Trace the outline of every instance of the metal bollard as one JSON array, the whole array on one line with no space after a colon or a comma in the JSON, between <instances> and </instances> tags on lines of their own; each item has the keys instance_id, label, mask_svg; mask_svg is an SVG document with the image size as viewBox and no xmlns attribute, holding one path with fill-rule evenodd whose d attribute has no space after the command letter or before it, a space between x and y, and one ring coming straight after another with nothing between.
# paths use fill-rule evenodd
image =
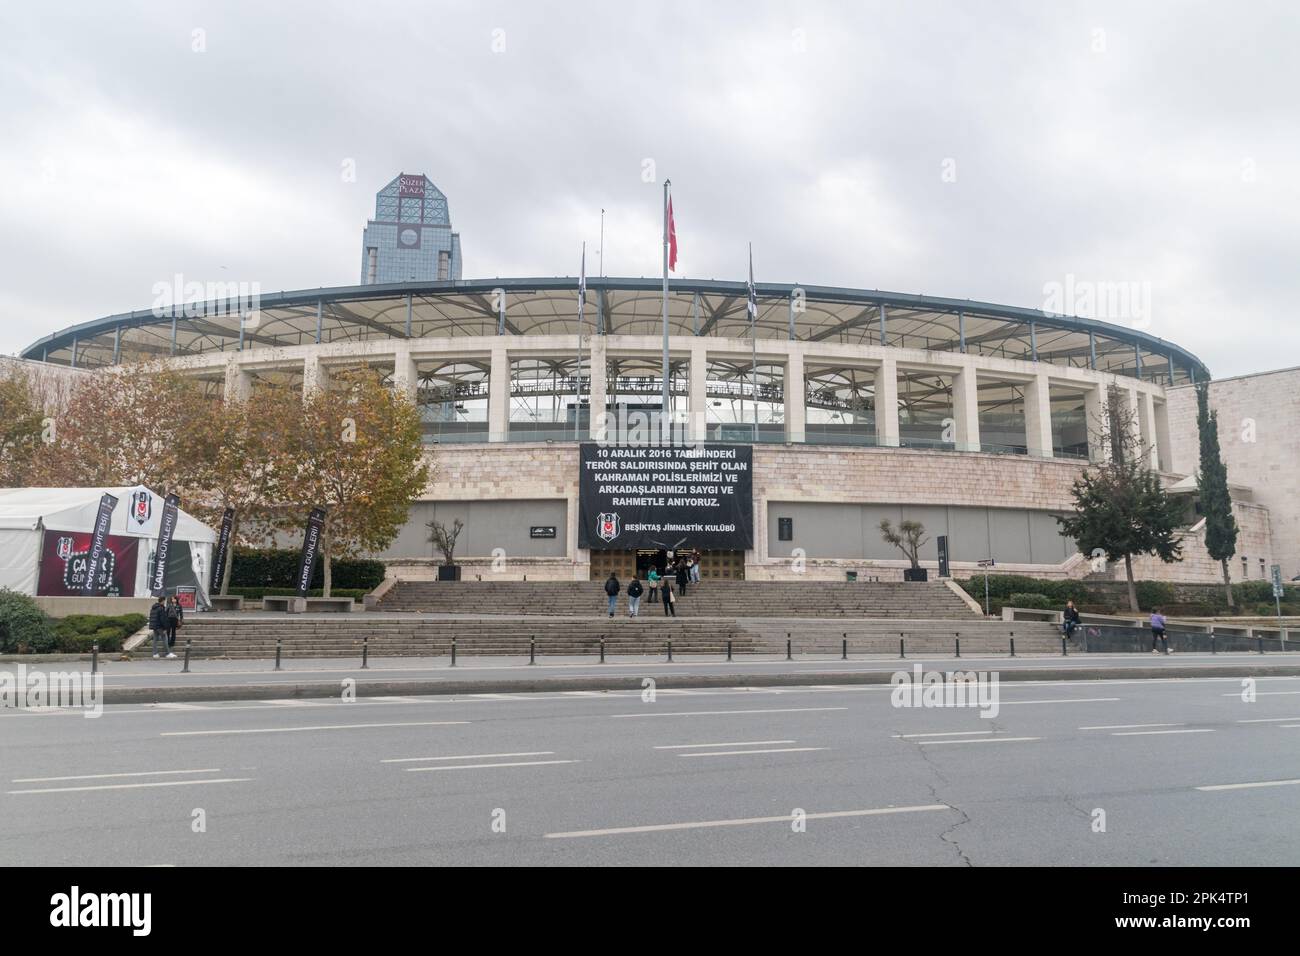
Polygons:
<instances>
[{"instance_id":1,"label":"metal bollard","mask_svg":"<svg viewBox=\"0 0 1300 956\"><path fill-rule=\"evenodd\" d=\"M905 658L904 635L900 633L899 648L899 655L900 659Z\"/></svg>"},{"instance_id":2,"label":"metal bollard","mask_svg":"<svg viewBox=\"0 0 1300 956\"><path fill-rule=\"evenodd\" d=\"M605 653L605 637L603 634L600 638L600 659L599 659L602 664L606 662Z\"/></svg>"},{"instance_id":3,"label":"metal bollard","mask_svg":"<svg viewBox=\"0 0 1300 956\"><path fill-rule=\"evenodd\" d=\"M667 642L667 662L673 662L672 645L672 641L670 638Z\"/></svg>"},{"instance_id":4,"label":"metal bollard","mask_svg":"<svg viewBox=\"0 0 1300 956\"><path fill-rule=\"evenodd\" d=\"M453 635L451 639L450 652L450 667L456 667L457 649L457 638Z\"/></svg>"},{"instance_id":5,"label":"metal bollard","mask_svg":"<svg viewBox=\"0 0 1300 956\"><path fill-rule=\"evenodd\" d=\"M92 644L92 675L98 672L98 661L99 647L98 643Z\"/></svg>"},{"instance_id":6,"label":"metal bollard","mask_svg":"<svg viewBox=\"0 0 1300 956\"><path fill-rule=\"evenodd\" d=\"M847 634L842 632L842 660L847 660Z\"/></svg>"},{"instance_id":7,"label":"metal bollard","mask_svg":"<svg viewBox=\"0 0 1300 956\"><path fill-rule=\"evenodd\" d=\"M1265 653L1264 649L1262 636L1257 636L1257 641L1258 653L1262 655Z\"/></svg>"},{"instance_id":8,"label":"metal bollard","mask_svg":"<svg viewBox=\"0 0 1300 956\"><path fill-rule=\"evenodd\" d=\"M1062 656L1068 656L1066 641L1066 639L1063 635L1061 638L1061 650Z\"/></svg>"},{"instance_id":9,"label":"metal bollard","mask_svg":"<svg viewBox=\"0 0 1300 956\"><path fill-rule=\"evenodd\" d=\"M1210 633L1210 638L1211 654L1217 654L1216 643L1216 636L1212 630Z\"/></svg>"},{"instance_id":10,"label":"metal bollard","mask_svg":"<svg viewBox=\"0 0 1300 956\"><path fill-rule=\"evenodd\" d=\"M274 669L277 671L281 670L282 640L277 638L276 645L276 652L275 665Z\"/></svg>"},{"instance_id":11,"label":"metal bollard","mask_svg":"<svg viewBox=\"0 0 1300 956\"><path fill-rule=\"evenodd\" d=\"M1010 656L1015 658L1015 651L1014 636L1012 635L1009 640L1010 640Z\"/></svg>"},{"instance_id":12,"label":"metal bollard","mask_svg":"<svg viewBox=\"0 0 1300 956\"><path fill-rule=\"evenodd\" d=\"M190 673L190 661L192 640L187 638L185 648L182 673Z\"/></svg>"},{"instance_id":13,"label":"metal bollard","mask_svg":"<svg viewBox=\"0 0 1300 956\"><path fill-rule=\"evenodd\" d=\"M789 633L787 635L787 660L792 660L792 644Z\"/></svg>"},{"instance_id":14,"label":"metal bollard","mask_svg":"<svg viewBox=\"0 0 1300 956\"><path fill-rule=\"evenodd\" d=\"M726 658L728 662L732 661L732 640L728 638L727 643L727 658Z\"/></svg>"},{"instance_id":15,"label":"metal bollard","mask_svg":"<svg viewBox=\"0 0 1300 956\"><path fill-rule=\"evenodd\" d=\"M955 641L955 657L959 658L961 657L960 650L960 643L959 634L957 634L954 639Z\"/></svg>"},{"instance_id":16,"label":"metal bollard","mask_svg":"<svg viewBox=\"0 0 1300 956\"><path fill-rule=\"evenodd\" d=\"M535 664L535 637L530 635L530 655L529 664L531 665Z\"/></svg>"},{"instance_id":17,"label":"metal bollard","mask_svg":"<svg viewBox=\"0 0 1300 956\"><path fill-rule=\"evenodd\" d=\"M361 667L363 669L368 669L368 634L363 637L363 653Z\"/></svg>"}]
</instances>

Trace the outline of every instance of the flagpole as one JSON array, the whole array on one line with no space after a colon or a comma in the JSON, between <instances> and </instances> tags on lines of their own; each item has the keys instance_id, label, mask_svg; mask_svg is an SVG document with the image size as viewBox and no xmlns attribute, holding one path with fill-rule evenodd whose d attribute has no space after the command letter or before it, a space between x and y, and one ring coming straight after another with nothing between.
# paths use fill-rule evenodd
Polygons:
<instances>
[{"instance_id":1,"label":"flagpole","mask_svg":"<svg viewBox=\"0 0 1300 956\"><path fill-rule=\"evenodd\" d=\"M668 211L670 180L665 180L664 187L663 220L663 264L662 309L663 333L662 360L662 428L667 429L670 410L669 363L668 289L669 237Z\"/></svg>"},{"instance_id":2,"label":"flagpole","mask_svg":"<svg viewBox=\"0 0 1300 956\"><path fill-rule=\"evenodd\" d=\"M582 340L585 323L585 240L582 245L582 259L579 295L578 299L579 322L577 348L577 373L575 407L575 440L580 441L581 437L580 420L581 416L582 374L583 367L582 352Z\"/></svg>"},{"instance_id":3,"label":"flagpole","mask_svg":"<svg viewBox=\"0 0 1300 956\"><path fill-rule=\"evenodd\" d=\"M603 263L604 227L605 211L602 207L601 211L600 230L599 265L599 273L601 278L604 278Z\"/></svg>"}]
</instances>

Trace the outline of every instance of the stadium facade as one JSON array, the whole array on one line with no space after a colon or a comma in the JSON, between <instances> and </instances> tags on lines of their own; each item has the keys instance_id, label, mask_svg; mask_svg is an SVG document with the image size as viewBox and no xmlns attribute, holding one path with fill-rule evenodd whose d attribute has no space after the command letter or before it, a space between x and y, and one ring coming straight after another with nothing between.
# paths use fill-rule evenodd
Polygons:
<instances>
[{"instance_id":1,"label":"stadium facade","mask_svg":"<svg viewBox=\"0 0 1300 956\"><path fill-rule=\"evenodd\" d=\"M933 570L936 536L946 535L953 574L962 576L990 557L1001 571L1079 578L1098 571L1059 534L1054 517L1071 507L1071 485L1088 462L1104 454L1091 433L1112 384L1117 385L1152 464L1187 501L1186 558L1176 565L1139 561L1140 577L1214 582L1219 568L1204 554L1195 503L1195 382L1208 380L1207 367L1187 350L1134 328L990 303L841 288L758 284L758 316L751 330L744 282L671 281L668 302L671 410L678 440L716 451L717 461L684 483L662 488L586 482L600 449L645 443L643 421L661 405L662 298L658 279L592 278L580 317L575 278L380 283L263 295L254 312L219 299L160 314L154 309L109 316L49 335L24 351L24 359L86 370L160 358L208 383L214 395L248 396L259 382L326 388L332 372L362 365L378 368L419 406L435 474L402 533L383 556L406 577L434 573L427 521L465 520L457 558L471 578L587 579L661 560L665 549L702 547L706 578L899 579L908 563L880 539L879 521L918 518L931 536L921 558ZM1270 473L1259 461L1243 469L1226 446L1247 578L1283 559L1288 577L1300 572L1300 555L1275 547L1268 505L1255 499L1250 476ZM642 461L622 478L655 482ZM1294 522L1295 497L1272 494ZM1297 395L1295 375L1275 384Z\"/></svg>"}]
</instances>

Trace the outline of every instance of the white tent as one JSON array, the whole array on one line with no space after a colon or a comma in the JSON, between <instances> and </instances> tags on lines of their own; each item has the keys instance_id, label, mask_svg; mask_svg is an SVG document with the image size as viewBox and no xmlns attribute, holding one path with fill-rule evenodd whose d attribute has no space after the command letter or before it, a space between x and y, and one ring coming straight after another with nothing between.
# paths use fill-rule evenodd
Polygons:
<instances>
[{"instance_id":1,"label":"white tent","mask_svg":"<svg viewBox=\"0 0 1300 956\"><path fill-rule=\"evenodd\" d=\"M162 518L164 499L145 485L109 488L30 488L0 489L0 587L31 595L60 591L41 592L41 583L48 580L54 555L67 565L94 528L102 496L107 493L117 498L109 528L110 539L129 545L135 565L131 579L117 582L121 596L149 596L148 578ZM189 565L179 576L168 562L169 590L174 586L173 577L185 577L184 583L197 585L200 602L206 604L207 582L216 532L181 509L172 541L187 544L177 552L189 551Z\"/></svg>"}]
</instances>

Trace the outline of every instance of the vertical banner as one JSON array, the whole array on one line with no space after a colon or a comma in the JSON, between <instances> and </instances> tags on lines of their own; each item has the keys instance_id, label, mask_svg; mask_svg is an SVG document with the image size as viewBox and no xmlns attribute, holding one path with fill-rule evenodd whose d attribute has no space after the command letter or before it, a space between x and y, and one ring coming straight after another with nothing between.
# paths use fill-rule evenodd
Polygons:
<instances>
[{"instance_id":1,"label":"vertical banner","mask_svg":"<svg viewBox=\"0 0 1300 956\"><path fill-rule=\"evenodd\" d=\"M90 542L86 575L81 590L82 595L94 594L105 552L110 528L112 514L119 500L115 496L106 493L102 495Z\"/></svg>"},{"instance_id":2,"label":"vertical banner","mask_svg":"<svg viewBox=\"0 0 1300 956\"><path fill-rule=\"evenodd\" d=\"M324 518L326 513L324 509L317 507L312 510L308 519L296 584L298 597L306 597L313 577L319 550Z\"/></svg>"},{"instance_id":3,"label":"vertical banner","mask_svg":"<svg viewBox=\"0 0 1300 956\"><path fill-rule=\"evenodd\" d=\"M173 493L166 496L160 523L159 535L155 550L155 560L150 572L150 594L155 597L162 596L166 593L167 559L178 520L179 497Z\"/></svg>"},{"instance_id":4,"label":"vertical banner","mask_svg":"<svg viewBox=\"0 0 1300 956\"><path fill-rule=\"evenodd\" d=\"M938 574L940 578L950 577L949 570L948 537L940 534L936 539L938 554L939 569Z\"/></svg>"},{"instance_id":5,"label":"vertical banner","mask_svg":"<svg viewBox=\"0 0 1300 956\"><path fill-rule=\"evenodd\" d=\"M227 507L224 512L214 557L211 582L209 590L210 594L219 594L225 571L235 512L234 507Z\"/></svg>"}]
</instances>

